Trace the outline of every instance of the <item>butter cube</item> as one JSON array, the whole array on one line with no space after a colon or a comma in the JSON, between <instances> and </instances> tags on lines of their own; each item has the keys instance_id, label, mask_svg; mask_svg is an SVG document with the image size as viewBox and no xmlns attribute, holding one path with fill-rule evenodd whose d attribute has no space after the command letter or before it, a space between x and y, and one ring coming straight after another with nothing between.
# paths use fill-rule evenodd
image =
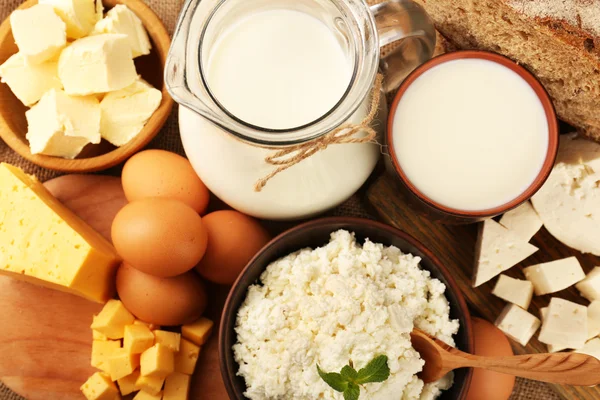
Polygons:
<instances>
[{"instance_id":1,"label":"butter cube","mask_svg":"<svg viewBox=\"0 0 600 400\"><path fill-rule=\"evenodd\" d=\"M66 24L66 33L68 38L77 39L85 36L91 32L95 24L102 15L97 13L97 5L94 0L39 0L39 4L44 4L52 6L56 12Z\"/></svg>"},{"instance_id":2,"label":"butter cube","mask_svg":"<svg viewBox=\"0 0 600 400\"><path fill-rule=\"evenodd\" d=\"M517 305L526 310L529 306L532 299L534 289L531 281L515 279L503 274L501 274L492 292L492 294L506 301Z\"/></svg>"},{"instance_id":3,"label":"butter cube","mask_svg":"<svg viewBox=\"0 0 600 400\"><path fill-rule=\"evenodd\" d=\"M134 325L142 325L146 326L152 331L157 330L155 329L160 329L160 326L154 324L148 323L137 319L134 321Z\"/></svg>"},{"instance_id":4,"label":"butter cube","mask_svg":"<svg viewBox=\"0 0 600 400\"><path fill-rule=\"evenodd\" d=\"M58 66L58 74L63 84L65 92L71 95L87 95L114 91L122 89L132 84L138 78L133 61L129 44L125 35L115 34L102 34L79 39L63 50L60 56Z\"/></svg>"},{"instance_id":5,"label":"butter cube","mask_svg":"<svg viewBox=\"0 0 600 400\"><path fill-rule=\"evenodd\" d=\"M180 345L180 350L175 354L175 358L174 362L175 366L175 371L188 375L192 375L194 371L200 352L200 347L189 341L185 339L182 339Z\"/></svg>"},{"instance_id":6,"label":"butter cube","mask_svg":"<svg viewBox=\"0 0 600 400\"><path fill-rule=\"evenodd\" d=\"M171 332L159 330L155 330L154 333L156 343L158 343L166 347L173 352L179 352L181 335L178 333Z\"/></svg>"},{"instance_id":7,"label":"butter cube","mask_svg":"<svg viewBox=\"0 0 600 400\"><path fill-rule=\"evenodd\" d=\"M562 351L568 349L566 346L560 345L547 344L547 348L549 353L553 353ZM544 307L540 309L540 311L542 322L547 318L548 307Z\"/></svg>"},{"instance_id":8,"label":"butter cube","mask_svg":"<svg viewBox=\"0 0 600 400\"><path fill-rule=\"evenodd\" d=\"M576 288L580 291L581 295L591 301L600 300L600 267L595 267L582 281L576 284Z\"/></svg>"},{"instance_id":9,"label":"butter cube","mask_svg":"<svg viewBox=\"0 0 600 400\"><path fill-rule=\"evenodd\" d=\"M135 371L140 365L140 354L130 354L125 348L121 348L113 352L108 361L111 380L116 381L129 375Z\"/></svg>"},{"instance_id":10,"label":"butter cube","mask_svg":"<svg viewBox=\"0 0 600 400\"><path fill-rule=\"evenodd\" d=\"M66 44L66 25L54 11L50 5L38 4L26 9L16 10L11 14L10 21L12 33L20 52L27 64L38 64L48 60L58 55L58 54Z\"/></svg>"},{"instance_id":11,"label":"butter cube","mask_svg":"<svg viewBox=\"0 0 600 400\"><path fill-rule=\"evenodd\" d=\"M123 346L130 354L140 354L154 345L154 335L146 325L137 325L133 324L125 326L124 331L124 337Z\"/></svg>"},{"instance_id":12,"label":"butter cube","mask_svg":"<svg viewBox=\"0 0 600 400\"><path fill-rule=\"evenodd\" d=\"M105 372L109 372L109 365L108 361L111 355L120 349L120 341L104 340L93 340L92 344L91 365Z\"/></svg>"},{"instance_id":13,"label":"butter cube","mask_svg":"<svg viewBox=\"0 0 600 400\"><path fill-rule=\"evenodd\" d=\"M162 377L162 379L174 371L174 357L173 352L166 347L160 344L155 344L155 345L141 354L141 376Z\"/></svg>"},{"instance_id":14,"label":"butter cube","mask_svg":"<svg viewBox=\"0 0 600 400\"><path fill-rule=\"evenodd\" d=\"M505 213L500 220L499 223L518 236L525 241L530 241L533 236L539 231L543 224L540 218L529 201L527 201L516 208Z\"/></svg>"},{"instance_id":15,"label":"butter cube","mask_svg":"<svg viewBox=\"0 0 600 400\"><path fill-rule=\"evenodd\" d=\"M97 302L104 302L113 297L115 290L114 274L120 260L111 244L52 196L38 180L26 174L20 169L5 163L0 163L0 235L0 274L75 294Z\"/></svg>"},{"instance_id":16,"label":"butter cube","mask_svg":"<svg viewBox=\"0 0 600 400\"><path fill-rule=\"evenodd\" d=\"M132 51L133 58L149 54L151 49L151 44L147 33L139 17L125 5L120 4L110 9L104 18L97 22L93 30L93 34L113 33L126 35Z\"/></svg>"},{"instance_id":17,"label":"butter cube","mask_svg":"<svg viewBox=\"0 0 600 400\"><path fill-rule=\"evenodd\" d=\"M577 349L583 347L587 339L588 332L587 321L587 307L559 298L552 298L548 307L547 314L542 325L539 337L539 340L543 343L567 347L568 348Z\"/></svg>"},{"instance_id":18,"label":"butter cube","mask_svg":"<svg viewBox=\"0 0 600 400\"><path fill-rule=\"evenodd\" d=\"M162 392L158 392L160 393L154 395L144 391L139 391L133 399L134 400L161 400L162 396Z\"/></svg>"},{"instance_id":19,"label":"butter cube","mask_svg":"<svg viewBox=\"0 0 600 400\"><path fill-rule=\"evenodd\" d=\"M191 380L191 376L177 372L174 372L166 378L163 394L162 400L187 400L189 395L190 386Z\"/></svg>"},{"instance_id":20,"label":"butter cube","mask_svg":"<svg viewBox=\"0 0 600 400\"><path fill-rule=\"evenodd\" d=\"M181 329L182 331L182 336L198 346L204 345L208 340L212 332L213 326L213 322L206 318L202 317L191 324L183 325Z\"/></svg>"},{"instance_id":21,"label":"butter cube","mask_svg":"<svg viewBox=\"0 0 600 400\"><path fill-rule=\"evenodd\" d=\"M58 65L57 61L49 61L39 64L27 64L21 52L13 55L0 66L0 74L1 82L6 83L10 88L14 95L26 106L31 106L39 101L46 92L52 89L62 89L62 84L58 76Z\"/></svg>"},{"instance_id":22,"label":"butter cube","mask_svg":"<svg viewBox=\"0 0 600 400\"><path fill-rule=\"evenodd\" d=\"M163 385L165 381L165 377L156 377L144 376L140 375L137 380L135 386L137 390L141 390L153 395L156 395L161 392Z\"/></svg>"},{"instance_id":23,"label":"butter cube","mask_svg":"<svg viewBox=\"0 0 600 400\"><path fill-rule=\"evenodd\" d=\"M96 372L82 385L80 389L88 400L115 400L119 398L119 391L114 383L110 380L108 376L100 372Z\"/></svg>"},{"instance_id":24,"label":"butter cube","mask_svg":"<svg viewBox=\"0 0 600 400\"><path fill-rule=\"evenodd\" d=\"M118 339L123 338L125 326L132 324L135 318L133 316L125 307L121 301L113 299L110 299L106 304L99 314L93 321L91 328L104 334L111 339Z\"/></svg>"},{"instance_id":25,"label":"butter cube","mask_svg":"<svg viewBox=\"0 0 600 400\"><path fill-rule=\"evenodd\" d=\"M581 349L575 350L576 353L585 354L596 358L600 360L600 339L598 338L594 338L586 343Z\"/></svg>"},{"instance_id":26,"label":"butter cube","mask_svg":"<svg viewBox=\"0 0 600 400\"><path fill-rule=\"evenodd\" d=\"M125 377L121 378L117 380L118 386L120 391L123 396L130 394L138 390L136 386L137 381L140 376L139 370L135 370L135 371Z\"/></svg>"},{"instance_id":27,"label":"butter cube","mask_svg":"<svg viewBox=\"0 0 600 400\"><path fill-rule=\"evenodd\" d=\"M123 89L109 93L101 101L100 106L102 115L100 131L103 138L116 146L121 146L126 144L138 135L154 112L160 105L162 98L162 93L141 79L137 79L133 84Z\"/></svg>"},{"instance_id":28,"label":"butter cube","mask_svg":"<svg viewBox=\"0 0 600 400\"><path fill-rule=\"evenodd\" d=\"M528 312L513 304L507 304L500 315L495 321L495 325L508 336L522 345L526 346L541 324L540 320Z\"/></svg>"},{"instance_id":29,"label":"butter cube","mask_svg":"<svg viewBox=\"0 0 600 400\"><path fill-rule=\"evenodd\" d=\"M60 90L53 89L43 95L40 101L25 113L28 124L28 131L26 136L29 142L32 154L43 154L68 158L75 158L87 143L99 143L101 139L100 132L100 109L98 100L94 96L80 97L69 96Z\"/></svg>"},{"instance_id":30,"label":"butter cube","mask_svg":"<svg viewBox=\"0 0 600 400\"><path fill-rule=\"evenodd\" d=\"M567 288L584 279L585 274L576 257L571 257L563 259L535 265L523 269L526 279L533 283L536 295L542 295L556 292Z\"/></svg>"}]
</instances>

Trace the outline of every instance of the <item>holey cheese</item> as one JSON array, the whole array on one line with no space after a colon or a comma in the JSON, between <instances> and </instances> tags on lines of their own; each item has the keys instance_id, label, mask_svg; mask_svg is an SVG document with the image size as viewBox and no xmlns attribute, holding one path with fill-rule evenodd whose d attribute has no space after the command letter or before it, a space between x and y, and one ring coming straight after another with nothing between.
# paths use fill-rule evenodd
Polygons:
<instances>
[{"instance_id":1,"label":"holey cheese","mask_svg":"<svg viewBox=\"0 0 600 400\"><path fill-rule=\"evenodd\" d=\"M0 273L19 279L79 295L97 302L105 302L114 295L114 275L119 259L113 247L101 236L55 199L43 186L39 181L15 167L5 163L0 163Z\"/></svg>"}]
</instances>

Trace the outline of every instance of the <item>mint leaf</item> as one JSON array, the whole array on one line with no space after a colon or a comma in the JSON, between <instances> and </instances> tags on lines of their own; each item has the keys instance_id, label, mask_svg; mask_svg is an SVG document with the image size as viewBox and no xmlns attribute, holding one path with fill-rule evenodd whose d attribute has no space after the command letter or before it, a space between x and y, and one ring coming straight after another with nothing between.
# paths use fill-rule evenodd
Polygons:
<instances>
[{"instance_id":1,"label":"mint leaf","mask_svg":"<svg viewBox=\"0 0 600 400\"><path fill-rule=\"evenodd\" d=\"M379 355L381 356L376 357L363 368L359 370L355 382L360 385L361 384L377 382L383 382L388 378L390 374L390 370L388 366L388 357L384 355Z\"/></svg>"},{"instance_id":2,"label":"mint leaf","mask_svg":"<svg viewBox=\"0 0 600 400\"><path fill-rule=\"evenodd\" d=\"M349 365L343 367L340 373L342 378L347 381L350 382L354 382L357 378L358 374L356 370L352 367Z\"/></svg>"},{"instance_id":3,"label":"mint leaf","mask_svg":"<svg viewBox=\"0 0 600 400\"><path fill-rule=\"evenodd\" d=\"M343 392L344 400L358 400L360 395L360 389L358 385L354 383L348 383L348 385L347 389Z\"/></svg>"},{"instance_id":4,"label":"mint leaf","mask_svg":"<svg viewBox=\"0 0 600 400\"><path fill-rule=\"evenodd\" d=\"M317 370L319 375L330 387L339 392L345 392L348 387L348 382L338 373L324 373L317 364Z\"/></svg>"}]
</instances>

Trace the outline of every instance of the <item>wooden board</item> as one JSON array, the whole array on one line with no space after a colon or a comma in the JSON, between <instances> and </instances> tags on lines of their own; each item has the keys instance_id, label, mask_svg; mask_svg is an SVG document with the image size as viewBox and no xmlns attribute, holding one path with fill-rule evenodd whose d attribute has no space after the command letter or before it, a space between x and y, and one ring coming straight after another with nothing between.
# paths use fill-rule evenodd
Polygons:
<instances>
[{"instance_id":1,"label":"wooden board","mask_svg":"<svg viewBox=\"0 0 600 400\"><path fill-rule=\"evenodd\" d=\"M367 202L384 222L397 227L412 235L430 249L447 267L452 272L471 309L493 323L506 303L491 294L496 279L477 288L472 288L471 283L477 229L477 225L444 225L428 220L412 210L401 201L390 178L383 175L370 186L366 193ZM586 272L600 264L600 258L590 255L584 255L561 244L543 228L530 242L541 250L504 274L524 280L522 267L576 255ZM553 389L566 400L600 400L600 387L573 387L552 385ZM539 309L548 305L550 298L556 296L587 305L587 301L580 296L574 287L551 295L535 296L529 311L539 317ZM537 333L526 347L512 341L513 348L518 354L547 352L546 346L537 340Z\"/></svg>"},{"instance_id":2,"label":"wooden board","mask_svg":"<svg viewBox=\"0 0 600 400\"><path fill-rule=\"evenodd\" d=\"M29 400L80 400L84 398L78 389L95 370L90 364L91 345L92 337L89 327L93 314L99 312L102 306L72 295L16 281L6 277L0 277L0 369L0 379L10 388ZM45 183L47 187L65 204L107 238L110 234L110 226L115 214L126 203L119 178L96 176L65 176ZM191 399L228 399L219 370L218 355L218 336L216 332L203 348L192 383ZM206 314L217 323L229 288L209 285L209 308Z\"/></svg>"}]
</instances>

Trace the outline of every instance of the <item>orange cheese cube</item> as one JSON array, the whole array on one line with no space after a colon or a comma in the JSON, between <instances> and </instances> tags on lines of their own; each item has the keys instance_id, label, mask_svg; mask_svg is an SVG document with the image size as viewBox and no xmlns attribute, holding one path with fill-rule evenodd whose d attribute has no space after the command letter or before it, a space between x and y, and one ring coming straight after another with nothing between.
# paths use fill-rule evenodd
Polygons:
<instances>
[{"instance_id":1,"label":"orange cheese cube","mask_svg":"<svg viewBox=\"0 0 600 400\"><path fill-rule=\"evenodd\" d=\"M153 324L144 322L140 320L136 319L133 324L136 325L144 325L148 327L151 331L153 331L157 329L160 329L160 326Z\"/></svg>"},{"instance_id":2,"label":"orange cheese cube","mask_svg":"<svg viewBox=\"0 0 600 400\"><path fill-rule=\"evenodd\" d=\"M178 372L174 372L166 378L163 394L163 400L187 400L188 398L190 388L191 378L189 375L183 374Z\"/></svg>"},{"instance_id":3,"label":"orange cheese cube","mask_svg":"<svg viewBox=\"0 0 600 400\"><path fill-rule=\"evenodd\" d=\"M141 366L140 371L142 376L159 377L164 378L174 371L174 357L173 352L166 347L160 344L155 344L155 345L142 353L141 358Z\"/></svg>"},{"instance_id":4,"label":"orange cheese cube","mask_svg":"<svg viewBox=\"0 0 600 400\"><path fill-rule=\"evenodd\" d=\"M115 384L110 379L107 375L100 372L96 372L82 385L80 389L88 400L115 400L119 398L119 391Z\"/></svg>"},{"instance_id":5,"label":"orange cheese cube","mask_svg":"<svg viewBox=\"0 0 600 400\"><path fill-rule=\"evenodd\" d=\"M134 371L134 372L124 377L117 380L118 385L121 395L125 396L138 390L136 387L136 383L140 375L139 369Z\"/></svg>"},{"instance_id":6,"label":"orange cheese cube","mask_svg":"<svg viewBox=\"0 0 600 400\"><path fill-rule=\"evenodd\" d=\"M165 381L165 377L154 377L144 376L140 375L137 380L135 384L136 390L141 390L153 395L157 395L161 390Z\"/></svg>"},{"instance_id":7,"label":"orange cheese cube","mask_svg":"<svg viewBox=\"0 0 600 400\"><path fill-rule=\"evenodd\" d=\"M183 325L181 329L182 331L182 336L200 347L206 343L212 332L213 326L213 322L206 318L202 317L191 324Z\"/></svg>"},{"instance_id":8,"label":"orange cheese cube","mask_svg":"<svg viewBox=\"0 0 600 400\"><path fill-rule=\"evenodd\" d=\"M109 366L109 373L112 380L115 381L128 375L134 372L140 365L140 354L130 354L125 348L120 348L114 352L109 358L108 362Z\"/></svg>"},{"instance_id":9,"label":"orange cheese cube","mask_svg":"<svg viewBox=\"0 0 600 400\"><path fill-rule=\"evenodd\" d=\"M181 339L180 348L179 352L175 354L175 371L188 375L192 375L194 371L200 352L200 347L189 341L185 339Z\"/></svg>"},{"instance_id":10,"label":"orange cheese cube","mask_svg":"<svg viewBox=\"0 0 600 400\"><path fill-rule=\"evenodd\" d=\"M120 349L120 341L104 340L93 340L92 344L91 365L105 372L109 372L109 359L112 354Z\"/></svg>"},{"instance_id":11,"label":"orange cheese cube","mask_svg":"<svg viewBox=\"0 0 600 400\"><path fill-rule=\"evenodd\" d=\"M160 393L154 395L150 393L143 391L139 391L133 399L134 400L161 400L162 398L162 392L158 392Z\"/></svg>"},{"instance_id":12,"label":"orange cheese cube","mask_svg":"<svg viewBox=\"0 0 600 400\"><path fill-rule=\"evenodd\" d=\"M125 326L124 331L123 347L131 354L139 354L143 352L154 345L154 333L145 325L139 325L134 324Z\"/></svg>"},{"instance_id":13,"label":"orange cheese cube","mask_svg":"<svg viewBox=\"0 0 600 400\"><path fill-rule=\"evenodd\" d=\"M105 335L111 339L123 339L125 326L133 324L135 318L125 307L121 301L117 300L111 299L106 304L99 314L94 318L92 323L91 328Z\"/></svg>"},{"instance_id":14,"label":"orange cheese cube","mask_svg":"<svg viewBox=\"0 0 600 400\"><path fill-rule=\"evenodd\" d=\"M177 333L160 330L154 330L155 342L163 345L172 351L175 352L179 351L181 334Z\"/></svg>"}]
</instances>

